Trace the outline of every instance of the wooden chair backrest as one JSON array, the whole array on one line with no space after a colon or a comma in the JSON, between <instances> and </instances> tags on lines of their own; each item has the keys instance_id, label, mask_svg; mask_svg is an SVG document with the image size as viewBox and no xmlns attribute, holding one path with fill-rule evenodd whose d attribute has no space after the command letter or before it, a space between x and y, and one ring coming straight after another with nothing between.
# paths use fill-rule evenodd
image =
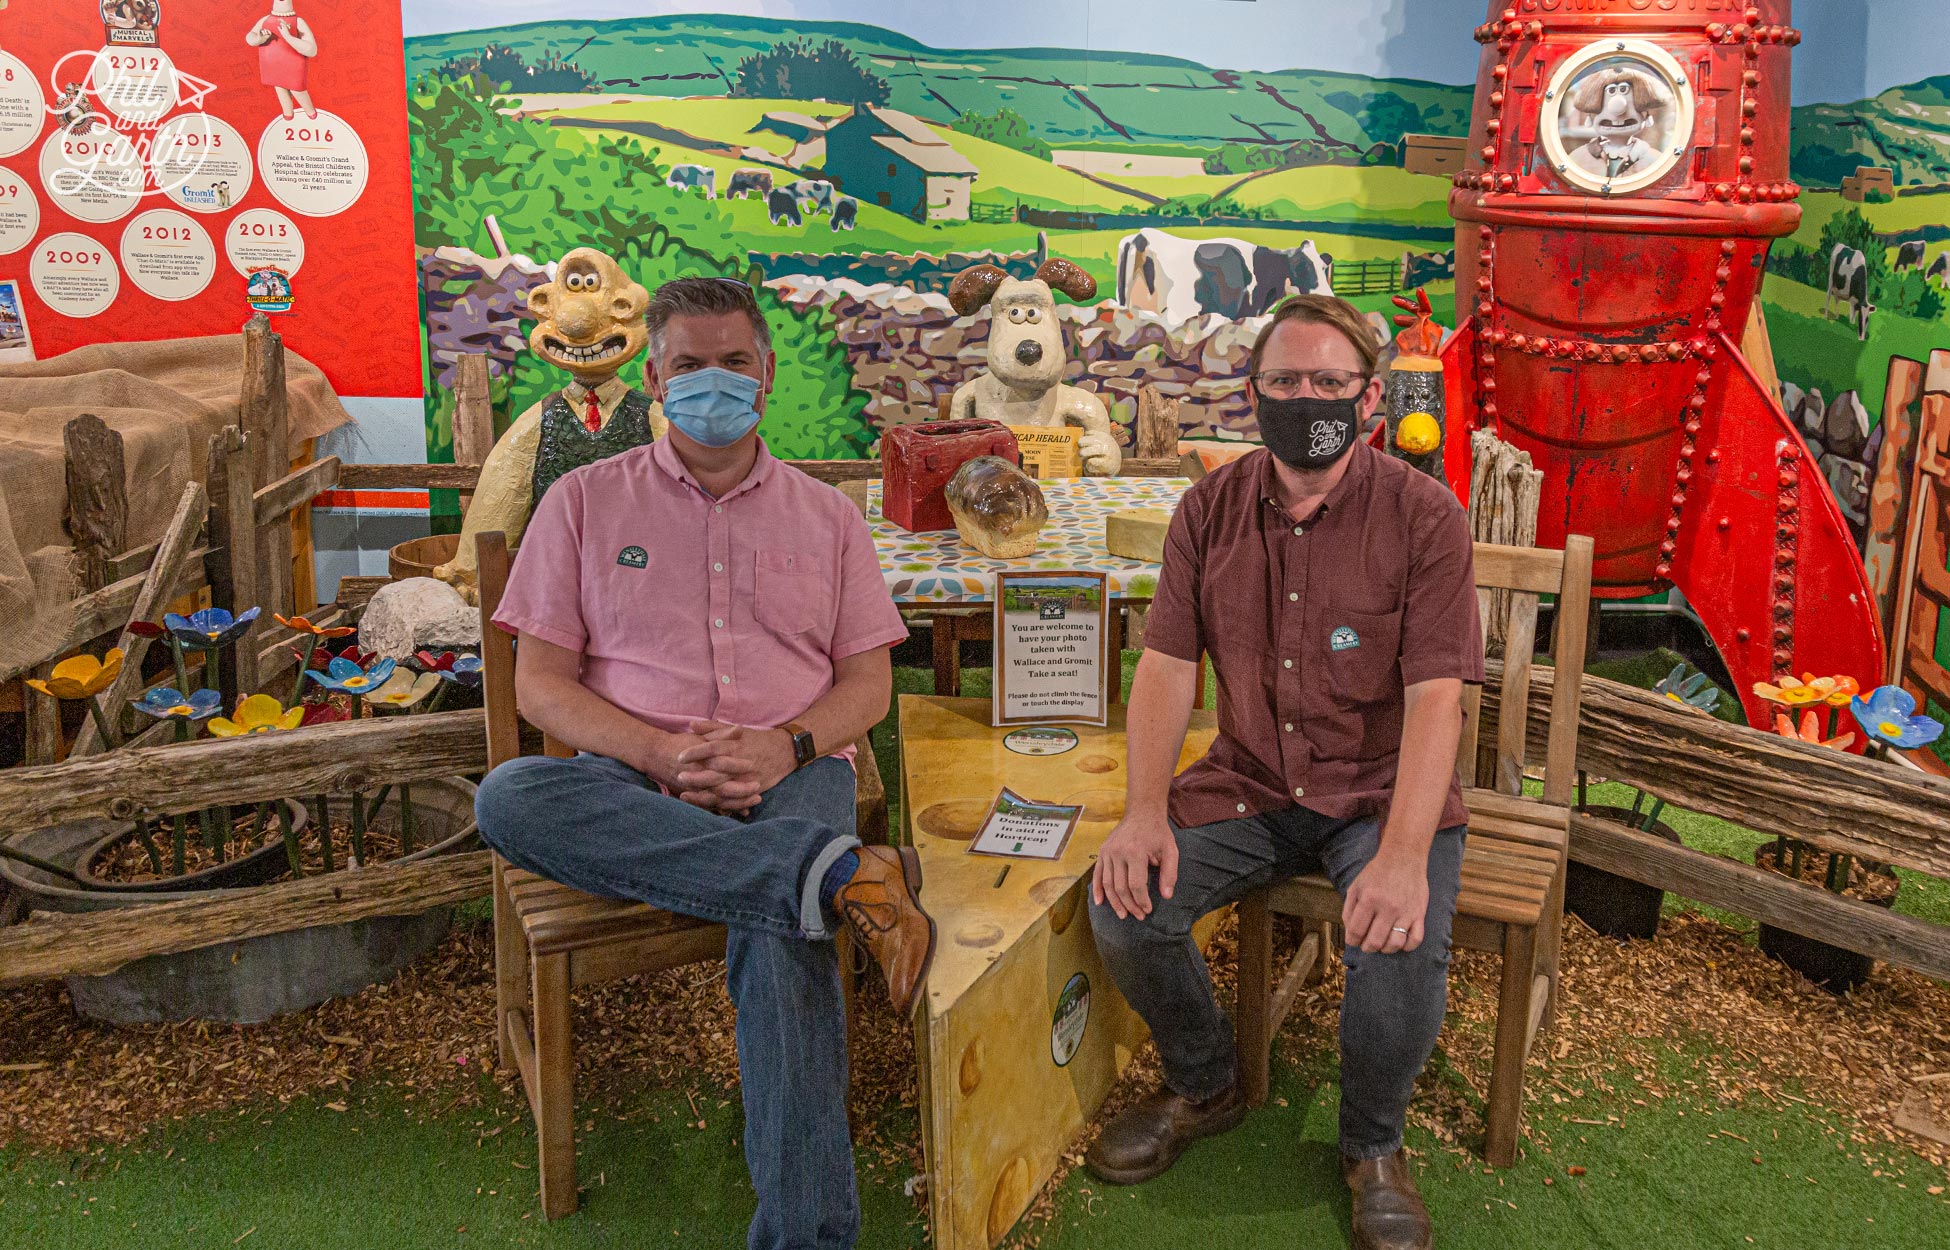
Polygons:
<instances>
[{"instance_id":1,"label":"wooden chair backrest","mask_svg":"<svg viewBox=\"0 0 1950 1250\"><path fill-rule=\"evenodd\" d=\"M511 561L502 531L478 534L476 541L478 598L482 641L483 689L490 770L520 755L519 736L520 725L515 698L515 639L491 622L507 585Z\"/></svg>"},{"instance_id":2,"label":"wooden chair backrest","mask_svg":"<svg viewBox=\"0 0 1950 1250\"><path fill-rule=\"evenodd\" d=\"M1528 723L1539 596L1547 593L1556 596L1553 638L1553 679L1544 764L1544 801L1568 806L1573 794L1593 555L1592 539L1584 535L1569 535L1564 551L1475 543L1475 577L1483 612L1487 613L1494 598L1507 602L1506 641L1498 703L1499 712L1494 749L1479 743L1481 688L1465 687L1465 724L1458 752L1458 773L1465 786L1478 786L1513 795L1520 794L1527 761ZM1491 590L1509 591L1507 595L1491 596Z\"/></svg>"}]
</instances>

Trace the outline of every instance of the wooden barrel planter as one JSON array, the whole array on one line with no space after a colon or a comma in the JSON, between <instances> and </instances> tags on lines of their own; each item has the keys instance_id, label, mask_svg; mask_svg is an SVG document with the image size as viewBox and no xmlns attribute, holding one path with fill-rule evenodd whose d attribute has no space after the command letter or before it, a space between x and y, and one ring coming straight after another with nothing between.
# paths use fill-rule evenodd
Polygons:
<instances>
[{"instance_id":1,"label":"wooden barrel planter","mask_svg":"<svg viewBox=\"0 0 1950 1250\"><path fill-rule=\"evenodd\" d=\"M389 575L395 581L418 577L432 577L435 568L454 559L458 550L459 534L436 534L399 543L389 550Z\"/></svg>"},{"instance_id":2,"label":"wooden barrel planter","mask_svg":"<svg viewBox=\"0 0 1950 1250\"><path fill-rule=\"evenodd\" d=\"M354 993L388 979L435 947L448 930L450 909L444 905L416 915L379 917L289 931L139 959L103 976L69 977L66 983L78 1012L113 1025L201 1019L233 1023L253 1023ZM246 889L278 876L286 861L282 841L273 837L270 844L218 870L133 887L109 883L80 886L9 860L0 860L0 875L28 910L64 913L93 912L205 897L215 889ZM474 784L460 777L413 783L414 826L427 845L388 864L417 862L473 848L479 841L473 818ZM10 840L10 844L83 877L105 849L134 835L130 823L91 820L45 828ZM392 795L379 807L372 829L398 828L399 803ZM333 795L334 807L350 799Z\"/></svg>"}]
</instances>

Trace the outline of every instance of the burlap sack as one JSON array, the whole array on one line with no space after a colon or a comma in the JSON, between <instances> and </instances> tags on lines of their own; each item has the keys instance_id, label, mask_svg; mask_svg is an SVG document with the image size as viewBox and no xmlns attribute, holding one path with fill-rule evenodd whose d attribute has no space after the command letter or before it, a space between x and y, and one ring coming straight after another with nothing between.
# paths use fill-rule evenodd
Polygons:
<instances>
[{"instance_id":1,"label":"burlap sack","mask_svg":"<svg viewBox=\"0 0 1950 1250\"><path fill-rule=\"evenodd\" d=\"M0 671L43 656L68 630L75 587L69 569L70 539L64 527L66 484L63 426L76 416L91 412L123 436L131 548L159 539L187 482L204 478L209 437L240 418L244 338L240 335L90 346L47 361L0 367ZM287 351L286 364L291 454L299 454L305 441L351 421L318 367Z\"/></svg>"}]
</instances>

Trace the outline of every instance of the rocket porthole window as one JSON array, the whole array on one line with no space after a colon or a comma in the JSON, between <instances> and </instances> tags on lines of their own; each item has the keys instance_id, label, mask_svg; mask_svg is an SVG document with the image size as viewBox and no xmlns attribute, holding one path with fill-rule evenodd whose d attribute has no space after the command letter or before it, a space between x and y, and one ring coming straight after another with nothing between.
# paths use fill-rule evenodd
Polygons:
<instances>
[{"instance_id":1,"label":"rocket porthole window","mask_svg":"<svg viewBox=\"0 0 1950 1250\"><path fill-rule=\"evenodd\" d=\"M1657 45L1643 41L1600 41L1560 65L1547 90L1539 129L1545 156L1558 176L1573 187L1602 195L1626 194L1648 187L1665 177L1691 149L1696 105L1692 86L1678 60Z\"/></svg>"}]
</instances>

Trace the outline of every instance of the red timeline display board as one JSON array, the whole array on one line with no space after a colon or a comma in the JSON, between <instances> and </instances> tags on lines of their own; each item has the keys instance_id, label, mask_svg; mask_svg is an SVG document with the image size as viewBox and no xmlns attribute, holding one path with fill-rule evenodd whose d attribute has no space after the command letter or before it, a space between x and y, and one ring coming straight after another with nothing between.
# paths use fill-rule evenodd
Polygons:
<instances>
[{"instance_id":1,"label":"red timeline display board","mask_svg":"<svg viewBox=\"0 0 1950 1250\"><path fill-rule=\"evenodd\" d=\"M401 19L398 4L331 6L309 0L12 0L0 9L0 361L52 356L91 343L235 333L254 310L267 312L288 346L321 367L340 395L419 396L421 387Z\"/></svg>"}]
</instances>

